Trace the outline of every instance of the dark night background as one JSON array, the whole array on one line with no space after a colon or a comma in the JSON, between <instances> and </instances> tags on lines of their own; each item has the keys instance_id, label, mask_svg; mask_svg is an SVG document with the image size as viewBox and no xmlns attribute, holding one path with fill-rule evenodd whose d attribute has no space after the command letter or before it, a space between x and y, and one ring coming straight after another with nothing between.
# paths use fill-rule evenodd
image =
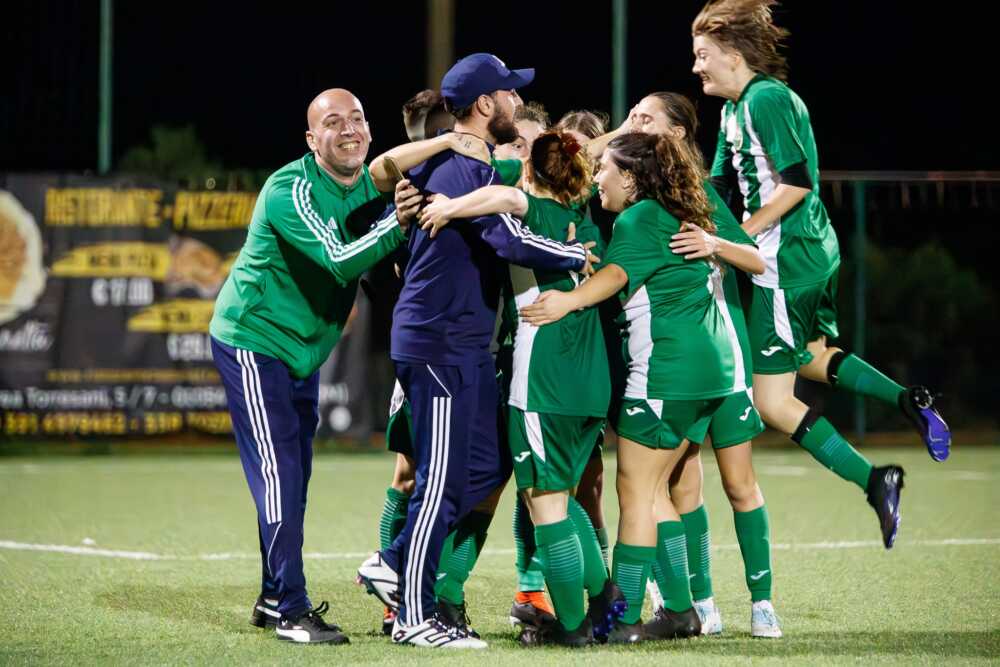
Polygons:
<instances>
[{"instance_id":1,"label":"dark night background","mask_svg":"<svg viewBox=\"0 0 1000 667\"><path fill-rule=\"evenodd\" d=\"M314 94L327 87L348 87L362 99L373 127L376 151L404 140L398 108L424 84L426 3L333 3L137 2L118 0L114 14L113 155L116 161L129 147L149 142L149 126L193 124L209 155L228 168L274 169L304 152L304 110ZM982 101L972 106L973 93L984 84L975 52L987 45L985 22L963 12L921 7L912 2L809 2L794 0L778 8L778 21L793 32L788 44L792 84L809 106L817 135L822 169L964 170L996 168L995 142L983 140L988 113ZM97 165L99 7L97 0L17 0L6 5L0 35L9 52L2 67L14 77L5 87L0 115L0 170L88 170ZM611 2L541 2L504 4L457 1L455 57L478 51L493 51L512 67L536 66L538 76L523 97L543 102L554 117L571 108L611 109ZM713 142L720 101L703 97L691 72L690 24L702 3L689 1L649 2L632 0L628 20L628 99L630 106L646 92L663 89L682 91L699 101L705 147Z\"/></svg>"},{"instance_id":2,"label":"dark night background","mask_svg":"<svg viewBox=\"0 0 1000 667\"><path fill-rule=\"evenodd\" d=\"M130 148L149 144L152 126L193 127L215 169L253 171L242 187L259 185L269 172L304 154L305 107L320 90L345 86L361 98L375 137L369 158L405 140L400 113L401 103L426 85L426 3L326 3L144 2L116 0L114 15L113 167ZM818 144L821 170L962 171L1000 169L988 91L996 76L988 70L992 25L969 4L921 6L903 0L824 2L789 0L776 10L777 22L792 31L786 49L791 71L789 82L809 107ZM860 238L852 183L824 183L822 195L841 239L840 344L857 350L855 318L858 247L865 248L866 356L903 382L924 382L950 395L947 412L957 425L983 420L996 424L995 398L1000 392L1000 363L995 353L1000 281L993 248L1000 183L983 180L958 182L895 180L867 184L863 199L868 231ZM83 172L97 167L99 0L16 0L5 4L0 30L4 91L0 101L0 185L5 172ZM477 51L494 52L511 67L536 67L536 81L522 91L523 98L544 103L554 120L569 109L611 110L612 2L488 3L456 0L455 58ZM722 100L703 97L692 68L690 25L702 4L699 0L631 1L628 13L628 106L654 90L673 90L688 94L699 106L702 148L712 155ZM906 428L893 410L871 404L869 418L874 428ZM845 419L851 402L843 396L834 408ZM376 317L384 330L389 311Z\"/></svg>"}]
</instances>

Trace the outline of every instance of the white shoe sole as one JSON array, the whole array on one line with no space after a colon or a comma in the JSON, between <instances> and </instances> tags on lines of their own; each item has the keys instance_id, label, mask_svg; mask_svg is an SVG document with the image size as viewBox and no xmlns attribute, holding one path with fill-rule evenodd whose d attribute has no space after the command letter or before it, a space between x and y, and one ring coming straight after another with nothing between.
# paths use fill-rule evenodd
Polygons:
<instances>
[{"instance_id":1,"label":"white shoe sole","mask_svg":"<svg viewBox=\"0 0 1000 667\"><path fill-rule=\"evenodd\" d=\"M754 638L770 638L774 639L783 637L783 634L780 628L770 628L766 629L753 629L750 635Z\"/></svg>"}]
</instances>

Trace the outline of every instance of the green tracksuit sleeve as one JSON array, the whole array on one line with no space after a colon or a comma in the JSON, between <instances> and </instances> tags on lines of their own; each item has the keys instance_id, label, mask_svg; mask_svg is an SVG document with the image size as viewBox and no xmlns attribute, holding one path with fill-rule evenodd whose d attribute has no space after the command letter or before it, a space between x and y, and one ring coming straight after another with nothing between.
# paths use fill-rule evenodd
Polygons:
<instances>
[{"instance_id":1,"label":"green tracksuit sleeve","mask_svg":"<svg viewBox=\"0 0 1000 667\"><path fill-rule=\"evenodd\" d=\"M318 207L303 179L296 178L291 182L273 187L266 195L266 218L280 237L334 276L340 285L345 286L396 249L405 238L394 211L379 221L374 228L356 240L344 240L349 233L332 215L325 223L317 212Z\"/></svg>"}]
</instances>

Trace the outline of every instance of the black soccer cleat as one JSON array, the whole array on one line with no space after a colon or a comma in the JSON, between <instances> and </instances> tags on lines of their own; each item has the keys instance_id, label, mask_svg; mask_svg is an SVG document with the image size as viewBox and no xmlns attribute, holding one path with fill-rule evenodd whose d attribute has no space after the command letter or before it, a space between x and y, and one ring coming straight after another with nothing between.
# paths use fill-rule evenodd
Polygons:
<instances>
[{"instance_id":1,"label":"black soccer cleat","mask_svg":"<svg viewBox=\"0 0 1000 667\"><path fill-rule=\"evenodd\" d=\"M589 618L585 617L579 627L572 631L567 630L561 622L557 620L538 630L538 636L536 645L547 646L561 646L571 648L584 648L595 643L591 623Z\"/></svg>"},{"instance_id":2,"label":"black soccer cleat","mask_svg":"<svg viewBox=\"0 0 1000 667\"><path fill-rule=\"evenodd\" d=\"M587 614L593 629L593 637L600 643L608 642L608 637L614 624L622 618L628 608L628 603L620 590L611 580L607 580L602 591L599 595L590 598Z\"/></svg>"},{"instance_id":3,"label":"black soccer cleat","mask_svg":"<svg viewBox=\"0 0 1000 667\"><path fill-rule=\"evenodd\" d=\"M676 612L661 606L655 612L654 618L642 626L645 638L659 640L682 639L700 635L701 631L701 623L697 613L693 607L681 612Z\"/></svg>"},{"instance_id":4,"label":"black soccer cleat","mask_svg":"<svg viewBox=\"0 0 1000 667\"><path fill-rule=\"evenodd\" d=\"M869 477L866 494L868 502L874 509L878 516L884 544L886 550L892 548L896 537L900 521L900 500L901 490L904 486L904 470L900 466L894 465L880 467L873 467Z\"/></svg>"},{"instance_id":5,"label":"black soccer cleat","mask_svg":"<svg viewBox=\"0 0 1000 667\"><path fill-rule=\"evenodd\" d=\"M383 635L388 636L392 635L397 613L388 607L385 607L384 610L381 631Z\"/></svg>"},{"instance_id":6,"label":"black soccer cleat","mask_svg":"<svg viewBox=\"0 0 1000 667\"><path fill-rule=\"evenodd\" d=\"M470 627L470 620L468 616L466 606L464 602L460 604L456 605L440 597L437 603L439 613L442 618L448 625L455 626L475 639L479 639L480 635Z\"/></svg>"},{"instance_id":7,"label":"black soccer cleat","mask_svg":"<svg viewBox=\"0 0 1000 667\"><path fill-rule=\"evenodd\" d=\"M916 385L905 390L899 400L899 408L916 429L924 442L930 455L934 461L941 462L947 459L950 454L951 438L951 433L947 424L934 406L935 398L926 387Z\"/></svg>"},{"instance_id":8,"label":"black soccer cleat","mask_svg":"<svg viewBox=\"0 0 1000 667\"><path fill-rule=\"evenodd\" d=\"M515 626L519 625L525 627L540 628L555 621L555 616L547 611L536 606L531 601L523 602L514 601L509 613L509 620L511 624Z\"/></svg>"},{"instance_id":9,"label":"black soccer cleat","mask_svg":"<svg viewBox=\"0 0 1000 667\"><path fill-rule=\"evenodd\" d=\"M322 617L329 609L328 603L324 601L317 607L302 614L294 619L283 615L275 629L277 636L281 640L310 644L349 644L349 639L336 624L327 624Z\"/></svg>"},{"instance_id":10,"label":"black soccer cleat","mask_svg":"<svg viewBox=\"0 0 1000 667\"><path fill-rule=\"evenodd\" d=\"M628 624L618 619L614 624L607 636L607 643L612 644L633 644L641 642L645 639L643 628L641 620L634 624Z\"/></svg>"},{"instance_id":11,"label":"black soccer cleat","mask_svg":"<svg viewBox=\"0 0 1000 667\"><path fill-rule=\"evenodd\" d=\"M277 625L281 617L278 608L279 602L277 598L265 598L262 594L256 601L252 610L249 621L251 625L260 628L272 628Z\"/></svg>"}]
</instances>

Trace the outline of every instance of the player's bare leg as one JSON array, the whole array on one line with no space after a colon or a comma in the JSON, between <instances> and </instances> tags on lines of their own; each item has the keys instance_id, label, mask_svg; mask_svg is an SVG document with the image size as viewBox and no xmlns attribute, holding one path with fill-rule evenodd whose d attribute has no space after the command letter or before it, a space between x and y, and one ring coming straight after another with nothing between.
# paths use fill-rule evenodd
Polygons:
<instances>
[{"instance_id":1,"label":"player's bare leg","mask_svg":"<svg viewBox=\"0 0 1000 667\"><path fill-rule=\"evenodd\" d=\"M766 424L787 434L818 461L844 479L853 482L865 492L869 503L877 513L885 548L891 548L898 530L900 490L903 486L903 469L894 465L876 468L862 455L823 417L794 396L795 372L771 375L754 373L753 383L756 406ZM812 349L824 354L823 350L815 344Z\"/></svg>"}]
</instances>

